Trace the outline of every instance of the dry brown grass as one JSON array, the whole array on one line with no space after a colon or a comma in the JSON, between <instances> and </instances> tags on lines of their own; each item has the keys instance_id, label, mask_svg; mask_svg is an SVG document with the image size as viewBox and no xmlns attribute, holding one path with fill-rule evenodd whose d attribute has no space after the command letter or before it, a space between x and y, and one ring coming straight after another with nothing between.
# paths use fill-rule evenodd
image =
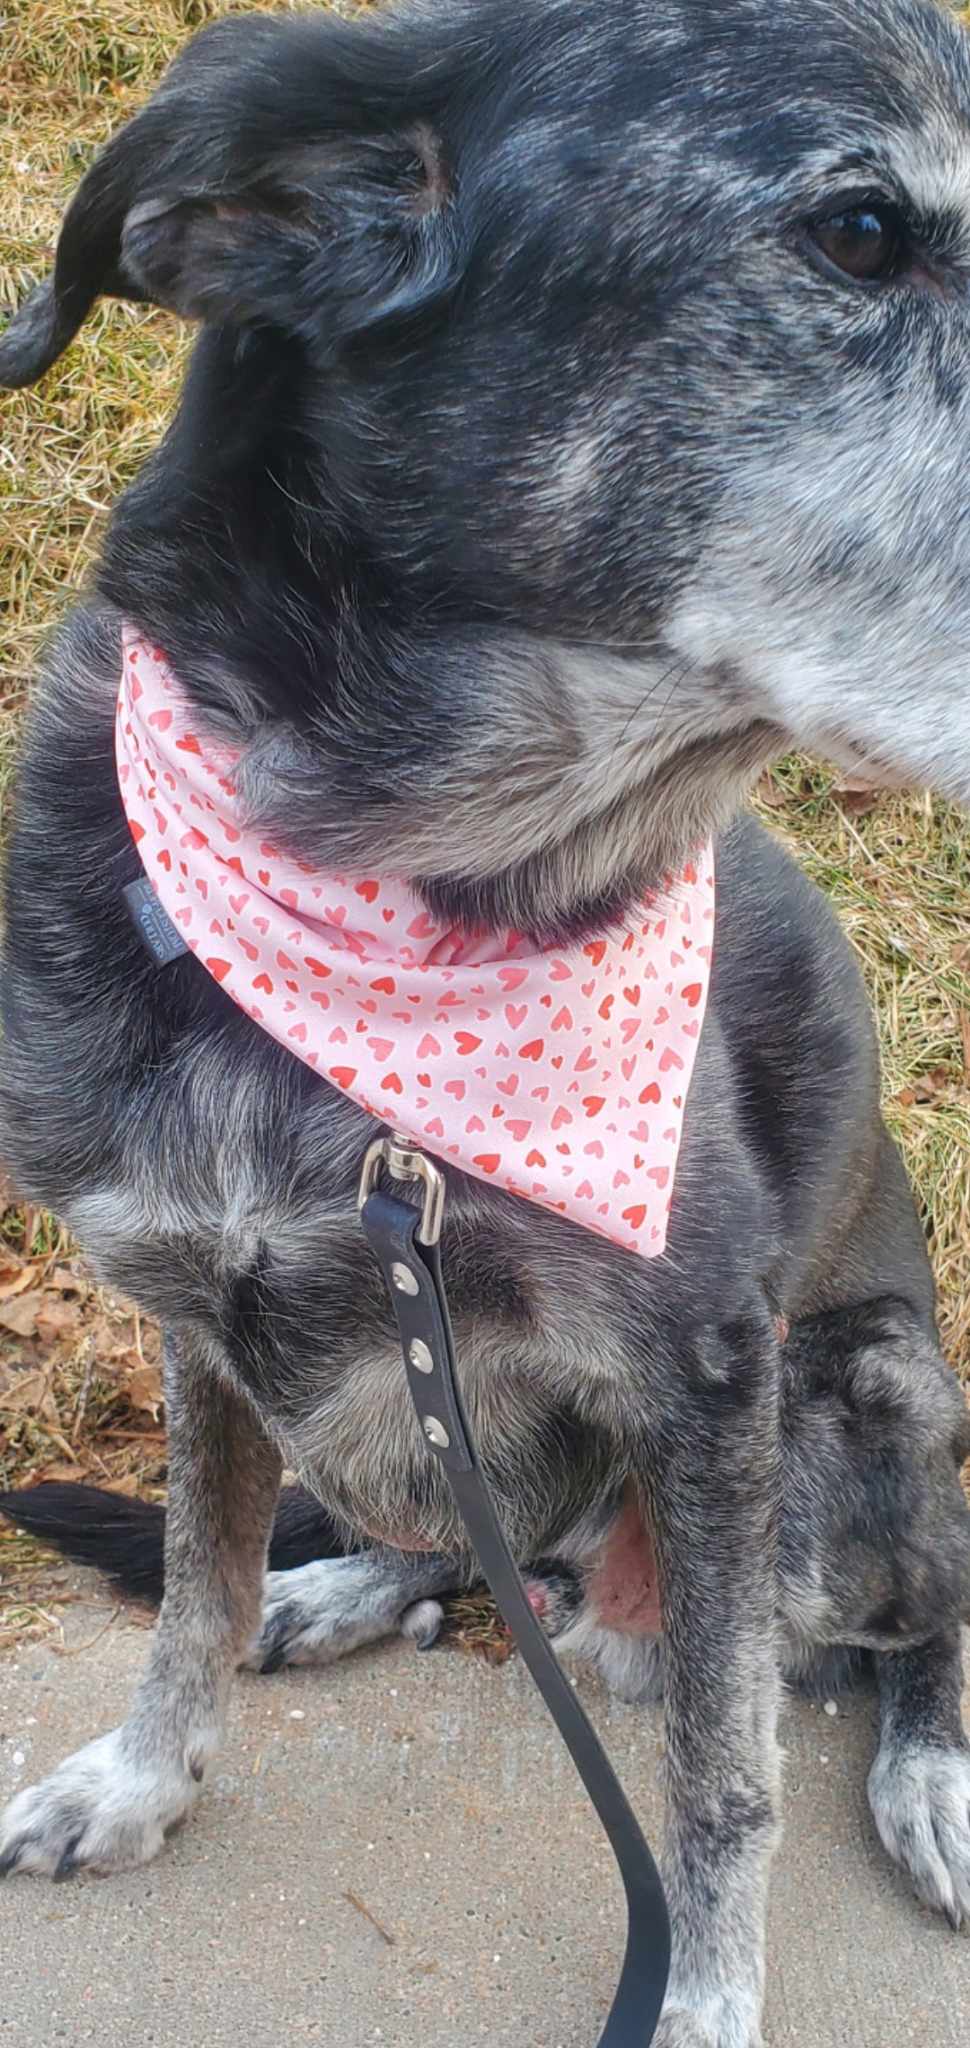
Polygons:
<instances>
[{"instance_id":1,"label":"dry brown grass","mask_svg":"<svg viewBox=\"0 0 970 2048\"><path fill-rule=\"evenodd\" d=\"M927 798L881 800L867 810L852 792L838 797L827 774L791 761L765 784L765 814L831 894L857 948L876 1003L882 1036L887 1113L902 1144L930 1228L949 1354L970 1379L970 839L966 822ZM40 644L86 573L106 508L157 440L175 401L188 335L165 315L113 305L100 308L41 388L0 399L0 773L10 762L23 701ZM251 0L3 0L0 28L0 306L13 304L50 262L60 214L94 148L142 101L169 57L190 31L217 14L247 10ZM129 1311L89 1289L77 1265L73 1291L63 1278L71 1257L50 1220L9 1201L2 1216L0 1255L0 1475L6 1483L74 1468L118 1485L152 1484L163 1472L163 1447L140 1371L139 1345L152 1367L154 1333L136 1328ZM8 1586L15 1545L9 1537L2 1545ZM13 1302L34 1306L12 1314L19 1331L1 1319Z\"/></svg>"}]
</instances>

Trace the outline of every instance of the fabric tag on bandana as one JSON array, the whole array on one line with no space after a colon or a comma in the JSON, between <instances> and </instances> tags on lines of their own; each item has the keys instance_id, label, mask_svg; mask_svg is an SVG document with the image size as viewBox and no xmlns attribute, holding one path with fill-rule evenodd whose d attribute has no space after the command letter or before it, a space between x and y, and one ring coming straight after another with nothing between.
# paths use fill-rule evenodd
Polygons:
<instances>
[{"instance_id":1,"label":"fabric tag on bandana","mask_svg":"<svg viewBox=\"0 0 970 2048\"><path fill-rule=\"evenodd\" d=\"M164 909L152 885L147 878L141 878L126 886L122 891L127 909L147 951L158 967L166 966L190 950L185 940Z\"/></svg>"}]
</instances>

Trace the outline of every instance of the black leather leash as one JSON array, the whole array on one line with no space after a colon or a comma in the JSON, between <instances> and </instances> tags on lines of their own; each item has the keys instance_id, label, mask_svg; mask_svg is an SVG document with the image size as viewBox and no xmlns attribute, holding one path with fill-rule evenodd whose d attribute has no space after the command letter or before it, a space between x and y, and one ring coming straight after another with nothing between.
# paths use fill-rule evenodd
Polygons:
<instances>
[{"instance_id":1,"label":"black leather leash","mask_svg":"<svg viewBox=\"0 0 970 2048\"><path fill-rule=\"evenodd\" d=\"M627 1895L628 1933L621 1977L598 2048L647 2048L654 2036L667 1985L670 1955L669 1919L659 1873L641 1829L593 1729L532 1610L500 1524L476 1452L456 1378L452 1334L438 1250L446 1184L441 1170L406 1138L385 1135L369 1148L364 1164L359 1197L363 1228L381 1267L397 1319L410 1392L428 1445L442 1466L491 1591L567 1747L612 1848ZM392 1182L422 1183L422 1208L381 1189L382 1168Z\"/></svg>"}]
</instances>

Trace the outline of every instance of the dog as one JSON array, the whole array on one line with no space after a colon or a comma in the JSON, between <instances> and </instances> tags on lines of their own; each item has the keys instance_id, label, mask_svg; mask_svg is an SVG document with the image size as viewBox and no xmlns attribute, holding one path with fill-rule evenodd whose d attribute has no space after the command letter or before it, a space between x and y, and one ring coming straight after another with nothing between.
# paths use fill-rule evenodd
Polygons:
<instances>
[{"instance_id":1,"label":"dog","mask_svg":"<svg viewBox=\"0 0 970 2048\"><path fill-rule=\"evenodd\" d=\"M967 1525L958 1485L966 1412L939 1356L925 1241L879 1112L876 1051L857 973L822 901L778 847L738 810L761 768L789 743L970 798L964 491L969 439L970 46L934 0L607 4L607 0L418 0L374 21L244 17L206 29L88 172L64 219L54 270L0 340L0 383L25 385L52 366L101 292L168 306L202 325L175 423L112 517L95 580L53 646L29 716L7 874L2 1147L23 1189L65 1216L107 1279L162 1319L170 1457L164 1600L147 1672L126 1720L12 1802L0 1838L3 1868L58 1874L141 1864L189 1809L221 1738L233 1669L251 1656L328 1654L432 1602L473 1570L449 1496L411 1414L388 1305L355 1218L356 1182L375 1119L271 1038L191 953L160 969L140 941L122 897L141 871L114 770L115 711L127 628L164 653L204 734L230 749L251 826L314 869L409 876L430 916L461 931L516 931L538 951L599 944L713 838L719 891L715 945L663 1256L647 1258L446 1162L445 1266L463 1383L488 1476L519 1560L563 1560L554 1611L630 1692L656 1679L650 1627L662 1607L673 1963L658 2048L758 2048L764 1971L763 1904L777 1829L779 1668L871 1653L882 1721L869 1793L881 1837L926 1899L958 1921L970 1912L970 1753L960 1719L960 1621L967 1616ZM283 1460L324 1506L348 1554L263 1584Z\"/></svg>"}]
</instances>

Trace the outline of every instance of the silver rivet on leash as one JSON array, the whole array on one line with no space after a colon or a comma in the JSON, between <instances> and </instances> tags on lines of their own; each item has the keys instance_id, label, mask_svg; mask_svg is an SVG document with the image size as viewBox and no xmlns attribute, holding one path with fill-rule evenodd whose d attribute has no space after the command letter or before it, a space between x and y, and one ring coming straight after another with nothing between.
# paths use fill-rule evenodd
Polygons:
<instances>
[{"instance_id":1,"label":"silver rivet on leash","mask_svg":"<svg viewBox=\"0 0 970 2048\"><path fill-rule=\"evenodd\" d=\"M434 1370L434 1361L429 1347L422 1339L413 1339L409 1346L408 1355L411 1365L422 1373L429 1374Z\"/></svg>"},{"instance_id":2,"label":"silver rivet on leash","mask_svg":"<svg viewBox=\"0 0 970 2048\"><path fill-rule=\"evenodd\" d=\"M439 1420L432 1416L425 1416L423 1420L423 1429L430 1442L439 1448L446 1449L450 1444L450 1439L447 1431Z\"/></svg>"},{"instance_id":3,"label":"silver rivet on leash","mask_svg":"<svg viewBox=\"0 0 970 2048\"><path fill-rule=\"evenodd\" d=\"M419 1292L419 1283L413 1272L406 1266L398 1261L391 1266L391 1275L394 1287L399 1291L410 1296L416 1296Z\"/></svg>"}]
</instances>

